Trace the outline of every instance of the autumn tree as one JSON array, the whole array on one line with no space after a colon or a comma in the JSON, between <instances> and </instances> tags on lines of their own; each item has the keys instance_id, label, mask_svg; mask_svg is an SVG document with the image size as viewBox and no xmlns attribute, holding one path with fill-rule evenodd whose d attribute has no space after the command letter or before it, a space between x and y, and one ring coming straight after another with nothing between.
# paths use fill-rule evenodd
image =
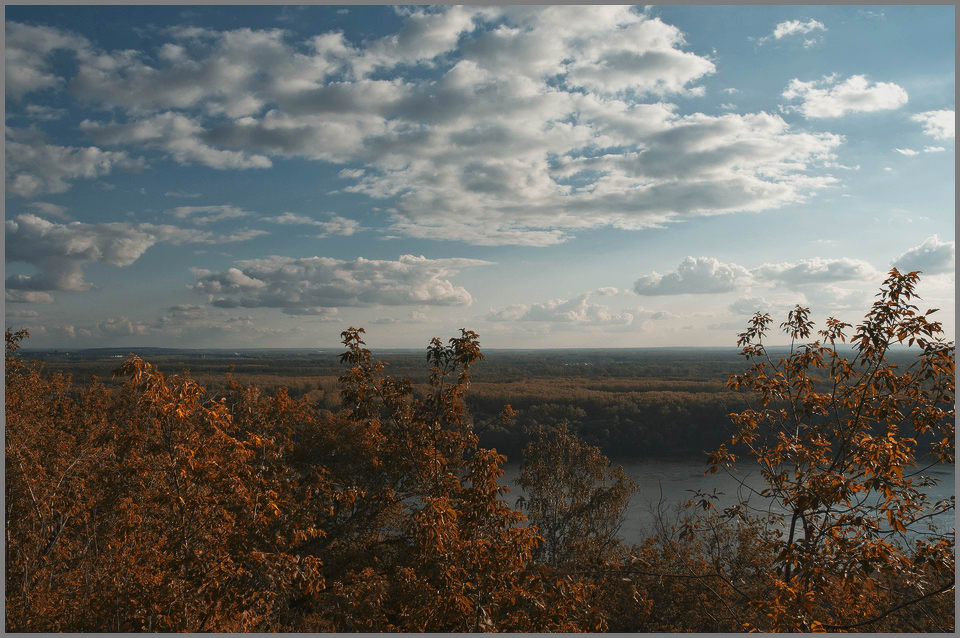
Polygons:
<instances>
[{"instance_id":1,"label":"autumn tree","mask_svg":"<svg viewBox=\"0 0 960 638\"><path fill-rule=\"evenodd\" d=\"M936 524L954 511L954 499L933 503L926 496L932 465L954 462L954 345L942 338L942 326L912 304L918 274L893 271L864 322L853 330L851 357L841 348L850 326L831 317L815 341L807 308L797 307L781 326L793 343L789 355L773 360L766 349L771 317L759 313L739 340L750 367L728 383L755 404L732 415L737 435L710 457L710 470L734 471L740 448L760 465L765 486L741 485L750 498L718 511L714 494L696 494L679 518L636 546L624 546L617 534L634 485L594 447L579 439L566 424L534 427L519 477L526 496L513 509L502 481L504 455L480 446L466 402L472 367L483 359L477 334L467 330L445 343L435 338L427 348L428 384L391 377L365 346L362 329L346 329L337 413L281 390L270 392L228 378L224 392L211 392L186 374L168 374L133 356L116 371L123 385L113 391L96 381L81 389L19 356L25 332L6 332L6 629L13 631L526 631L952 630L954 528ZM887 359L897 343L916 351L916 362L902 370ZM508 405L492 427L508 428L514 414Z\"/></svg>"},{"instance_id":2,"label":"autumn tree","mask_svg":"<svg viewBox=\"0 0 960 638\"><path fill-rule=\"evenodd\" d=\"M780 326L791 342L789 355L773 361L765 345L772 319L758 312L738 342L751 365L747 372L731 376L728 385L754 404L731 416L737 429L731 443L744 446L759 466L765 483L761 490L744 485L751 497L726 512L732 518L756 510L775 513L784 531L771 566L773 578L770 592L749 602L766 614L757 629L798 631L833 630L882 630L897 627L930 630L953 630L953 615L940 616L929 607L944 603L952 610L952 600L943 595L954 589L954 527L938 528L934 521L952 522L955 499L930 502L924 490L935 482L928 472L934 465L955 463L955 345L944 339L942 326L912 303L920 273L891 270L872 308L850 336L853 356L845 357L839 345L847 340L850 325L831 317L812 343L813 325L807 308L797 306ZM891 348L902 344L916 349L916 359L904 370L886 360ZM711 456L711 471L733 468L736 457L725 445Z\"/></svg>"},{"instance_id":3,"label":"autumn tree","mask_svg":"<svg viewBox=\"0 0 960 638\"><path fill-rule=\"evenodd\" d=\"M595 447L584 442L563 422L555 427L536 425L531 428L532 439L524 450L518 483L527 493L516 500L544 540L535 555L550 565L581 561L599 563L614 559L620 548L619 534L631 496L636 490L636 484L627 477L622 467L612 468L609 460Z\"/></svg>"},{"instance_id":4,"label":"autumn tree","mask_svg":"<svg viewBox=\"0 0 960 638\"><path fill-rule=\"evenodd\" d=\"M362 339L363 329L351 329L342 333L347 350L341 360L352 367L341 377L342 418L368 450L345 469L356 487L345 522L368 534L353 553L354 563L336 578L328 577L323 606L330 612L334 628L382 631L577 630L602 626L592 605L585 604L587 587L578 583L558 582L531 564L537 541L534 529L504 500L505 487L500 484L504 456L479 447L468 417L465 400L472 365L483 358L475 332L464 330L445 345L435 338L427 350L430 392L417 396L410 381L385 376L383 363L373 359ZM509 405L504 411L503 420L511 419ZM334 545L327 550L336 555L342 553ZM328 533L323 543L329 543L335 533Z\"/></svg>"}]
</instances>

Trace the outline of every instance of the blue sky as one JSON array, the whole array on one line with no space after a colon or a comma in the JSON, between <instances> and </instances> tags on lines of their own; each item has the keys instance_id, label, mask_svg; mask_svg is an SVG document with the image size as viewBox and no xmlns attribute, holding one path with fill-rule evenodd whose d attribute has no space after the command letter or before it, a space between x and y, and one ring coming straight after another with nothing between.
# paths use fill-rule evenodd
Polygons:
<instances>
[{"instance_id":1,"label":"blue sky","mask_svg":"<svg viewBox=\"0 0 960 638\"><path fill-rule=\"evenodd\" d=\"M31 329L31 346L68 348L138 345L193 347L331 347L347 325L365 326L375 347L418 347L468 326L488 348L731 345L753 311L769 311L779 320L794 303L810 306L818 323L831 314L856 323L891 266L924 270L920 293L953 338L955 283L954 7L950 6L592 7L94 7L6 7L6 325Z\"/></svg>"}]
</instances>

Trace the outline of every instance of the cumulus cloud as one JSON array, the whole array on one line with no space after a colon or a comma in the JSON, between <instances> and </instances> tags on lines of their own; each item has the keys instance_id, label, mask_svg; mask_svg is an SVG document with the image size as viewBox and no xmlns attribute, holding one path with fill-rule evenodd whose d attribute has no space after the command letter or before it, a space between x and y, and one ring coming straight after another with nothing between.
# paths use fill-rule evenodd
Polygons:
<instances>
[{"instance_id":1,"label":"cumulus cloud","mask_svg":"<svg viewBox=\"0 0 960 638\"><path fill-rule=\"evenodd\" d=\"M104 151L97 147L74 147L49 144L37 138L21 141L9 137L12 131L8 127L5 149L5 172L7 193L28 198L50 193L54 194L66 192L71 186L70 181L78 179L91 179L108 175L115 169L138 172L147 166L144 158L133 158L125 152Z\"/></svg>"},{"instance_id":2,"label":"cumulus cloud","mask_svg":"<svg viewBox=\"0 0 960 638\"><path fill-rule=\"evenodd\" d=\"M266 221L286 225L305 225L317 227L323 230L314 237L318 238L324 238L331 235L350 236L357 232L364 230L357 221L330 214L328 221L317 220L310 217L285 211L282 215L262 218Z\"/></svg>"},{"instance_id":3,"label":"cumulus cloud","mask_svg":"<svg viewBox=\"0 0 960 638\"><path fill-rule=\"evenodd\" d=\"M602 287L595 290L594 293L601 296L608 296L615 295L619 294L619 289L615 287L609 286L611 287Z\"/></svg>"},{"instance_id":4,"label":"cumulus cloud","mask_svg":"<svg viewBox=\"0 0 960 638\"><path fill-rule=\"evenodd\" d=\"M907 149L895 148L894 150L898 153L908 156L914 156L919 154L919 152L911 149Z\"/></svg>"},{"instance_id":5,"label":"cumulus cloud","mask_svg":"<svg viewBox=\"0 0 960 638\"><path fill-rule=\"evenodd\" d=\"M398 33L381 38L371 43L349 62L354 73L359 76L364 76L377 69L388 69L400 65L428 62L443 54L455 49L462 34L472 31L475 27L474 18L480 13L474 7L453 6L444 11L421 9L410 10L405 17L403 25Z\"/></svg>"},{"instance_id":6,"label":"cumulus cloud","mask_svg":"<svg viewBox=\"0 0 960 638\"><path fill-rule=\"evenodd\" d=\"M911 116L911 120L922 124L924 133L933 137L938 140L951 140L955 138L955 110L935 110L928 111Z\"/></svg>"},{"instance_id":7,"label":"cumulus cloud","mask_svg":"<svg viewBox=\"0 0 960 638\"><path fill-rule=\"evenodd\" d=\"M908 272L919 270L926 274L934 274L949 273L954 271L955 257L955 241L941 241L937 235L933 235L917 246L909 249L894 260L891 265L902 272Z\"/></svg>"},{"instance_id":8,"label":"cumulus cloud","mask_svg":"<svg viewBox=\"0 0 960 638\"><path fill-rule=\"evenodd\" d=\"M39 201L29 202L29 206L36 210L38 214L56 218L63 220L69 220L70 216L65 212L69 209L65 206Z\"/></svg>"},{"instance_id":9,"label":"cumulus cloud","mask_svg":"<svg viewBox=\"0 0 960 638\"><path fill-rule=\"evenodd\" d=\"M723 263L714 258L695 258L688 256L681 262L676 271L663 275L656 272L641 277L634 283L634 290L637 294L646 295L705 294L727 292L735 289L738 284L749 281L750 273L747 269L736 264Z\"/></svg>"},{"instance_id":10,"label":"cumulus cloud","mask_svg":"<svg viewBox=\"0 0 960 638\"><path fill-rule=\"evenodd\" d=\"M22 262L35 266L39 272L31 276L13 274L6 279L6 288L24 290L81 291L91 287L83 278L83 266L90 263L104 263L123 267L134 262L145 250L156 242L156 238L125 223L91 224L76 223L67 225L53 223L31 214L24 214L5 222L6 258L7 262Z\"/></svg>"},{"instance_id":11,"label":"cumulus cloud","mask_svg":"<svg viewBox=\"0 0 960 638\"><path fill-rule=\"evenodd\" d=\"M777 24L772 34L775 39L780 39L787 36L798 34L807 34L817 30L825 31L826 27L820 22L813 19L809 19L805 22L798 20L790 20Z\"/></svg>"},{"instance_id":12,"label":"cumulus cloud","mask_svg":"<svg viewBox=\"0 0 960 638\"><path fill-rule=\"evenodd\" d=\"M8 318L27 319L35 319L39 317L39 313L37 311L24 309L16 309L12 310L6 310L4 315Z\"/></svg>"},{"instance_id":13,"label":"cumulus cloud","mask_svg":"<svg viewBox=\"0 0 960 638\"><path fill-rule=\"evenodd\" d=\"M750 271L754 278L761 281L773 281L792 287L808 284L818 284L854 280L866 281L877 278L880 274L868 263L861 260L846 258L827 259L813 258L792 263L786 262L764 264Z\"/></svg>"},{"instance_id":14,"label":"cumulus cloud","mask_svg":"<svg viewBox=\"0 0 960 638\"><path fill-rule=\"evenodd\" d=\"M97 328L104 334L109 336L124 335L143 335L148 333L149 329L148 325L139 321L132 321L125 316L107 318L98 324Z\"/></svg>"},{"instance_id":15,"label":"cumulus cloud","mask_svg":"<svg viewBox=\"0 0 960 638\"><path fill-rule=\"evenodd\" d=\"M582 31L589 23L581 22L576 25L576 33L564 33L568 50L575 54L574 61L567 65L567 81L573 86L582 87L597 93L614 93L630 90L635 92L661 94L690 92L688 84L714 72L716 68L712 61L681 49L685 41L679 29L658 19L625 12L621 13L612 9L609 14L620 23L614 29L606 28L605 38L582 38ZM693 95L702 93L694 88Z\"/></svg>"},{"instance_id":16,"label":"cumulus cloud","mask_svg":"<svg viewBox=\"0 0 960 638\"><path fill-rule=\"evenodd\" d=\"M696 83L716 70L710 58L688 51L678 28L628 6L427 7L401 11L400 30L381 39L354 45L340 33L325 32L297 42L284 30L174 28L167 30L168 40L147 51L103 51L86 42L73 48L78 70L68 85L76 97L115 114L110 122L87 120L80 126L98 145L156 149L179 161L227 170L270 167L274 157L295 157L346 165L339 177L350 182L341 190L394 201L387 217L390 235L463 241L483 245L511 244L545 246L567 241L577 230L605 226L636 230L692 216L766 210L801 201L838 180L823 172L842 136L793 130L780 116L766 113L711 115L681 112L670 100L704 93ZM436 76L407 73L415 63L434 67Z\"/></svg>"},{"instance_id":17,"label":"cumulus cloud","mask_svg":"<svg viewBox=\"0 0 960 638\"><path fill-rule=\"evenodd\" d=\"M555 323L564 323L582 325L627 325L633 321L633 315L626 312L619 313L611 312L607 306L587 302L592 293L584 293L570 300L555 299L542 303L512 305L502 309L489 312L483 317L488 321L497 322L526 321Z\"/></svg>"},{"instance_id":18,"label":"cumulus cloud","mask_svg":"<svg viewBox=\"0 0 960 638\"><path fill-rule=\"evenodd\" d=\"M765 313L769 312L773 309L774 305L761 296L752 297L751 296L741 297L734 301L729 307L730 312L739 315L752 315L758 312Z\"/></svg>"},{"instance_id":19,"label":"cumulus cloud","mask_svg":"<svg viewBox=\"0 0 960 638\"><path fill-rule=\"evenodd\" d=\"M275 334L300 331L300 326L289 329L257 325L250 316L231 316L225 311L192 304L179 304L168 308L155 319L138 319L125 316L109 317L98 323L84 328L77 328L77 333L85 332L87 336L95 334L101 337L150 336L180 337L187 336L197 340L205 340L221 337L226 333L232 337L245 336L249 338L264 334Z\"/></svg>"},{"instance_id":20,"label":"cumulus cloud","mask_svg":"<svg viewBox=\"0 0 960 638\"><path fill-rule=\"evenodd\" d=\"M5 290L5 301L8 303L28 303L51 304L54 302L53 296L46 292L22 290L8 290Z\"/></svg>"},{"instance_id":21,"label":"cumulus cloud","mask_svg":"<svg viewBox=\"0 0 960 638\"><path fill-rule=\"evenodd\" d=\"M370 323L374 324L383 325L416 324L430 323L432 321L423 310L416 310L411 312L403 318L387 317L374 318Z\"/></svg>"},{"instance_id":22,"label":"cumulus cloud","mask_svg":"<svg viewBox=\"0 0 960 638\"><path fill-rule=\"evenodd\" d=\"M651 314L649 318L655 321L665 321L674 320L680 318L680 316L675 314L668 311L656 311Z\"/></svg>"},{"instance_id":23,"label":"cumulus cloud","mask_svg":"<svg viewBox=\"0 0 960 638\"><path fill-rule=\"evenodd\" d=\"M448 280L461 269L489 265L487 261L460 258L440 259L403 255L396 261L357 259L353 262L323 257L301 258L273 257L240 261L237 265L224 271L194 270L197 280L194 291L209 295L212 305L225 308L240 307L262 307L281 308L289 314L305 314L313 309L343 306L398 305L470 305L473 297L461 286L456 286Z\"/></svg>"},{"instance_id":24,"label":"cumulus cloud","mask_svg":"<svg viewBox=\"0 0 960 638\"><path fill-rule=\"evenodd\" d=\"M147 118L119 124L113 123L106 124L85 120L80 123L80 128L98 143L105 145L138 145L150 148L158 148L166 152L179 163L188 164L196 163L215 169L235 169L268 168L272 166L271 160L263 155L230 150L218 149L201 140L202 126L192 118L173 112L166 112Z\"/></svg>"},{"instance_id":25,"label":"cumulus cloud","mask_svg":"<svg viewBox=\"0 0 960 638\"><path fill-rule=\"evenodd\" d=\"M792 262L768 263L749 269L734 263L724 263L714 258L699 258L687 257L674 272L663 275L656 272L641 277L634 283L634 293L642 295L709 294L727 292L755 284L780 285L796 290L806 290L808 286L844 281L872 281L881 274L865 261L847 258L827 259L815 258ZM730 308L731 312L739 314L746 308L773 307L761 297L747 297L738 298Z\"/></svg>"},{"instance_id":26,"label":"cumulus cloud","mask_svg":"<svg viewBox=\"0 0 960 638\"><path fill-rule=\"evenodd\" d=\"M939 146L925 146L923 150L924 153L937 153L946 151L945 147Z\"/></svg>"},{"instance_id":27,"label":"cumulus cloud","mask_svg":"<svg viewBox=\"0 0 960 638\"><path fill-rule=\"evenodd\" d=\"M65 224L54 223L32 214L22 214L5 222L6 259L8 263L27 263L38 269L34 275L10 275L4 285L16 297L18 291L84 291L92 286L84 277L83 269L87 264L102 263L120 267L131 265L151 246L162 241L174 243L221 243L225 241L243 241L265 231L239 231L233 235L219 236L206 232L166 225L141 224L135 225L123 222L91 224L76 222ZM24 301L31 301L26 294Z\"/></svg>"},{"instance_id":28,"label":"cumulus cloud","mask_svg":"<svg viewBox=\"0 0 960 638\"><path fill-rule=\"evenodd\" d=\"M773 31L770 35L759 38L749 38L761 46L772 39L779 40L785 37L796 35L805 35L817 30L822 31L827 30L824 24L811 18L805 21L797 20L790 20L779 23L775 26Z\"/></svg>"},{"instance_id":29,"label":"cumulus cloud","mask_svg":"<svg viewBox=\"0 0 960 638\"><path fill-rule=\"evenodd\" d=\"M907 91L895 83L881 82L872 82L862 75L853 75L846 80L838 83L836 73L819 80L804 82L796 78L792 79L781 95L788 100L801 100L801 104L782 107L786 110L797 110L808 118L823 118L838 117L848 113L897 109L907 103L908 97Z\"/></svg>"},{"instance_id":30,"label":"cumulus cloud","mask_svg":"<svg viewBox=\"0 0 960 638\"><path fill-rule=\"evenodd\" d=\"M66 31L44 26L35 26L9 21L5 25L5 89L7 98L19 99L28 93L39 90L58 88L64 84L64 79L55 74L51 58L52 53L63 50L74 51L85 51L90 43L81 36Z\"/></svg>"}]
</instances>

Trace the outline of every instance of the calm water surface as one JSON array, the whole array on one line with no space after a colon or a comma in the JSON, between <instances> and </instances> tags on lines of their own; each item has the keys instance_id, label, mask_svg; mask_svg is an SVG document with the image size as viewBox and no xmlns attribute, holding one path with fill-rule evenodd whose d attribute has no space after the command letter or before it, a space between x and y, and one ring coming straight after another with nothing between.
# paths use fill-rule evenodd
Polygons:
<instances>
[{"instance_id":1,"label":"calm water surface","mask_svg":"<svg viewBox=\"0 0 960 638\"><path fill-rule=\"evenodd\" d=\"M661 497L669 512L674 506L692 499L694 489L709 493L716 489L719 499L712 501L719 510L738 501L739 479L758 490L765 486L757 465L744 462L737 462L739 472L730 477L721 469L716 474L704 475L707 466L702 458L681 457L677 458L653 458L616 462L613 466L622 465L627 474L638 484L640 491L634 495L628 508L626 520L621 531L622 538L629 543L639 542L650 534L656 506ZM955 495L955 465L938 465L923 473L940 482L935 486L926 490L931 503ZM511 462L504 466L505 473L501 480L512 491L505 497L513 504L522 491L514 482L519 476L519 462ZM954 525L954 511L936 517L939 526L948 528ZM754 495L750 504L759 507L767 503Z\"/></svg>"}]
</instances>

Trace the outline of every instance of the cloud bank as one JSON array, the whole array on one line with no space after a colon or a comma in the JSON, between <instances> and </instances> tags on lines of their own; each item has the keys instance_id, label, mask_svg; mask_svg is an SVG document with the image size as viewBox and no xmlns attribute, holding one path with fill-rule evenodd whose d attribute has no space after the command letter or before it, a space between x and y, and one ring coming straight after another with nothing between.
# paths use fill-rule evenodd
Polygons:
<instances>
[{"instance_id":1,"label":"cloud bank","mask_svg":"<svg viewBox=\"0 0 960 638\"><path fill-rule=\"evenodd\" d=\"M461 269L489 265L488 261L458 258L444 259L428 259L422 256L404 255L395 261L359 259L347 261L324 257L294 258L276 256L237 262L237 266L218 272L201 269L194 269L197 280L194 291L208 295L211 305L223 308L281 308L284 313L296 315L323 313L323 309L346 306L405 305L469 306L473 299L464 287L452 284L449 279Z\"/></svg>"},{"instance_id":2,"label":"cloud bank","mask_svg":"<svg viewBox=\"0 0 960 638\"><path fill-rule=\"evenodd\" d=\"M713 59L689 50L680 29L627 6L518 6L514 7L436 7L401 10L402 26L395 34L356 45L337 32L323 32L297 41L285 30L168 28L155 48L142 51L103 50L87 39L54 28L36 32L24 25L8 24L8 49L32 71L8 85L8 95L18 99L40 90L66 90L78 99L112 113L110 119L88 118L80 127L98 146L86 150L99 169L70 168L71 148L38 165L14 165L8 175L8 191L26 197L68 189L70 180L143 165L127 154L139 150L156 151L176 162L226 170L270 168L278 158L299 158L344 166L342 191L384 201L391 235L461 241L482 245L511 244L545 246L567 241L577 230L606 226L635 230L693 216L769 210L800 201L838 181L825 171L842 136L793 130L779 115L762 112L713 116L678 108L676 102L705 94L699 82L717 71ZM71 77L57 77L51 59L55 52L72 54L78 69ZM777 27L781 36L818 28L816 21ZM323 234L347 234L330 227Z\"/></svg>"}]
</instances>

